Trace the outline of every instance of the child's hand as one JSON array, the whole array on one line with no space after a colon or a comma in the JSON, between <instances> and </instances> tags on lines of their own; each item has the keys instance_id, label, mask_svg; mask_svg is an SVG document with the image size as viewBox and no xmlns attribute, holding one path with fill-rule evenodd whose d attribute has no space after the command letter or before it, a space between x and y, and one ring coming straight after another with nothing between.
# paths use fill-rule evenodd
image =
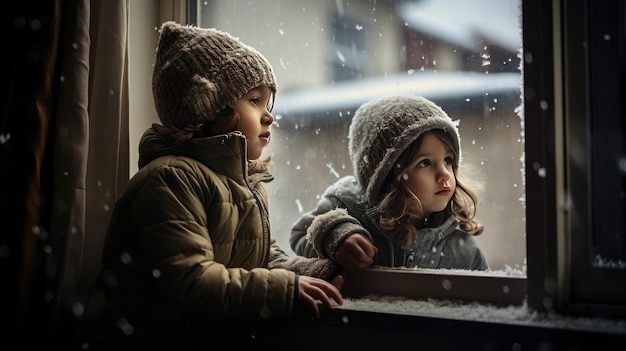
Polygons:
<instances>
[{"instance_id":1,"label":"child's hand","mask_svg":"<svg viewBox=\"0 0 626 351\"><path fill-rule=\"evenodd\" d=\"M356 233L347 237L339 246L335 254L335 258L338 264L345 270L349 272L355 272L369 267L374 261L374 256L379 250L366 238L360 234Z\"/></svg>"},{"instance_id":2,"label":"child's hand","mask_svg":"<svg viewBox=\"0 0 626 351\"><path fill-rule=\"evenodd\" d=\"M299 278L299 284L300 302L310 309L315 319L320 319L320 312L317 301L321 301L329 310L333 309L335 304L343 304L343 300L339 289L329 282L322 279L300 275Z\"/></svg>"}]
</instances>

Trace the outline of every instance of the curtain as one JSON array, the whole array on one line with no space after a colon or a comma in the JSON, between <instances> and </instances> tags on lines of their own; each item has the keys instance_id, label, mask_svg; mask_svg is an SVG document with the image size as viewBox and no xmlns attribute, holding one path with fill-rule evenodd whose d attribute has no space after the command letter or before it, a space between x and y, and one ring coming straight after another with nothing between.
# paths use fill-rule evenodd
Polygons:
<instances>
[{"instance_id":1,"label":"curtain","mask_svg":"<svg viewBox=\"0 0 626 351\"><path fill-rule=\"evenodd\" d=\"M14 340L24 347L63 347L71 334L74 321L80 318L87 296L100 266L100 252L113 203L129 176L128 123L128 48L128 0L59 0L41 1L29 0L18 2L3 14L5 42L10 49L2 52L3 62L10 62L2 68L3 112L0 128L0 173L3 183L0 194L0 271L5 288L1 289L0 315L4 324L14 328L4 328L5 341Z\"/></svg>"}]
</instances>

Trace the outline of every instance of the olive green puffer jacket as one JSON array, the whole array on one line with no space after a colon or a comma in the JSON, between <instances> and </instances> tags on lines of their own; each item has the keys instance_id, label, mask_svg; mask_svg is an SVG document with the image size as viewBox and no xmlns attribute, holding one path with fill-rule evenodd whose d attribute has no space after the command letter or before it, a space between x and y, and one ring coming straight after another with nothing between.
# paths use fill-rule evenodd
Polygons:
<instances>
[{"instance_id":1,"label":"olive green puffer jacket","mask_svg":"<svg viewBox=\"0 0 626 351\"><path fill-rule=\"evenodd\" d=\"M260 183L274 179L262 161L246 161L246 139L238 132L213 137L192 139L183 143L176 143L158 133L156 124L143 135L140 145L140 169L132 178L116 203L109 227L102 258L103 268L98 278L96 291L88 306L89 317L101 329L122 329L119 322L128 323L135 330L176 330L195 323L291 316L297 294L296 273L327 278L338 268L330 260L288 256L271 238L266 194Z\"/></svg>"}]
</instances>

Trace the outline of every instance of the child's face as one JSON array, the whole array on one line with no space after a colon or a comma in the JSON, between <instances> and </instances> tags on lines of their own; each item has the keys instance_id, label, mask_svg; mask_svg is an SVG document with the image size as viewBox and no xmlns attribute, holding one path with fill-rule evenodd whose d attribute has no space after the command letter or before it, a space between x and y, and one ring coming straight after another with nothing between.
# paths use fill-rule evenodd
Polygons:
<instances>
[{"instance_id":1,"label":"child's face","mask_svg":"<svg viewBox=\"0 0 626 351\"><path fill-rule=\"evenodd\" d=\"M233 108L235 114L235 118L239 120L237 130L244 134L247 140L247 147L248 159L253 160L259 158L263 149L268 143L270 139L270 126L273 122L274 118L268 109L271 103L271 99L273 94L270 88L266 87L260 87L251 90L241 98L234 103Z\"/></svg>"},{"instance_id":2,"label":"child's face","mask_svg":"<svg viewBox=\"0 0 626 351\"><path fill-rule=\"evenodd\" d=\"M423 206L424 214L426 217L434 212L438 212L444 210L454 194L456 187L456 180L453 171L454 155L452 151L447 149L440 139L432 133L427 132L422 136L423 140L418 152L413 157L409 165L400 175L400 180L414 195L418 197Z\"/></svg>"}]
</instances>

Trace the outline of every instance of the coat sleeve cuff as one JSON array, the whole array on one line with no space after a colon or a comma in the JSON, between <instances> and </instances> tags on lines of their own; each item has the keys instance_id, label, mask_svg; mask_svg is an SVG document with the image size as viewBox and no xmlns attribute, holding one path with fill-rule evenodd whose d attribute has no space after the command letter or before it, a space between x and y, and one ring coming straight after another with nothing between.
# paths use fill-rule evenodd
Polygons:
<instances>
[{"instance_id":1,"label":"coat sleeve cuff","mask_svg":"<svg viewBox=\"0 0 626 351\"><path fill-rule=\"evenodd\" d=\"M331 260L335 260L335 253L340 243L349 235L354 233L358 233L362 234L371 240L371 234L360 224L358 220L349 214L345 208L337 208L333 210L317 216L313 221L307 231L307 240L314 246L320 257L330 258Z\"/></svg>"}]
</instances>

